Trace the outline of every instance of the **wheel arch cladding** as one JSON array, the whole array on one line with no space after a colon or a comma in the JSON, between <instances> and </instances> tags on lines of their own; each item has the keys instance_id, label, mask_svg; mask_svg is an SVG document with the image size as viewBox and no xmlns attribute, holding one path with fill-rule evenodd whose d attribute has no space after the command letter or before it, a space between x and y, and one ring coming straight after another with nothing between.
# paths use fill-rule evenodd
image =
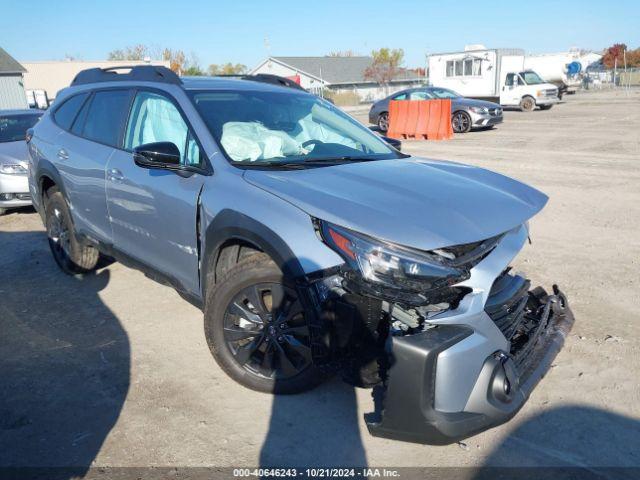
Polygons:
<instances>
[{"instance_id":1,"label":"wheel arch cladding","mask_svg":"<svg viewBox=\"0 0 640 480\"><path fill-rule=\"evenodd\" d=\"M305 272L299 260L284 240L275 232L264 224L240 212L228 209L219 212L206 228L204 239L205 247L204 251L202 279L202 287L203 299L206 294L209 282L214 278L216 260L222 248L234 243L239 243L252 246L268 255L276 264L285 275L291 278L299 278L304 276Z\"/></svg>"},{"instance_id":2,"label":"wheel arch cladding","mask_svg":"<svg viewBox=\"0 0 640 480\"><path fill-rule=\"evenodd\" d=\"M54 186L59 190L66 202L69 202L68 196L61 178L60 174L55 166L47 160L40 160L35 178L37 182L38 194L38 201L41 208L38 210L41 215L44 215L44 196L46 191L50 188Z\"/></svg>"}]
</instances>

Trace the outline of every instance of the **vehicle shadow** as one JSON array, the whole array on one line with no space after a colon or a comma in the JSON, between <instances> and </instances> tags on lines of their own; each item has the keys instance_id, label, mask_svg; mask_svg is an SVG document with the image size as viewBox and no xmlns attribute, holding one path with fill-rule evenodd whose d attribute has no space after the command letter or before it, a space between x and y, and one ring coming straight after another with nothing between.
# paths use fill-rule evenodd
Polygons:
<instances>
[{"instance_id":1,"label":"vehicle shadow","mask_svg":"<svg viewBox=\"0 0 640 480\"><path fill-rule=\"evenodd\" d=\"M640 474L640 424L638 420L589 406L571 405L547 410L527 420L506 437L502 443L488 456L483 466L473 478L477 480L504 478L535 479L556 479L573 478L580 479L639 478Z\"/></svg>"},{"instance_id":2,"label":"vehicle shadow","mask_svg":"<svg viewBox=\"0 0 640 480\"><path fill-rule=\"evenodd\" d=\"M367 460L359 429L359 419L355 389L338 378L335 378L307 393L295 395L274 395L272 405L272 410L268 432L261 449L260 467L343 467L347 466L360 467L367 466Z\"/></svg>"},{"instance_id":3,"label":"vehicle shadow","mask_svg":"<svg viewBox=\"0 0 640 480\"><path fill-rule=\"evenodd\" d=\"M118 418L128 391L130 380L130 350L129 339L118 319L101 300L99 292L108 285L110 272L106 270L82 277L72 277L62 274L49 253L46 236L41 232L0 232L0 333L0 467L36 468L69 467L55 470L48 478L68 478L82 476L91 464Z\"/></svg>"},{"instance_id":4,"label":"vehicle shadow","mask_svg":"<svg viewBox=\"0 0 640 480\"><path fill-rule=\"evenodd\" d=\"M349 316L340 318L340 328L330 321L331 326L323 333L323 339L338 348L346 349L356 357L349 362L350 368L311 391L296 395L274 395L268 432L263 443L260 455L260 467L367 467L367 459L360 433L360 420L362 413L358 413L357 397L354 385L367 385L362 374L364 366L377 359L378 351L373 336L365 324L365 320L357 305L343 303L343 312L354 312ZM338 339L346 340L342 347L337 347ZM327 313L327 319L335 319L334 315ZM342 297L342 302L348 302L347 297ZM348 384L342 378L349 378Z\"/></svg>"}]
</instances>

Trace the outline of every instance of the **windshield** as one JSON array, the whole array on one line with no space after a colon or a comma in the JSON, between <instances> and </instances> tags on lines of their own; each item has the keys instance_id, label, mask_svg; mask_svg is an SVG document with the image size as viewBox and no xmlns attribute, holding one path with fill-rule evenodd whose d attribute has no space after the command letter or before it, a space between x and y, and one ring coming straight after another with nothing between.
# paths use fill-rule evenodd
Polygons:
<instances>
[{"instance_id":1,"label":"windshield","mask_svg":"<svg viewBox=\"0 0 640 480\"><path fill-rule=\"evenodd\" d=\"M536 72L532 71L527 71L519 73L524 80L527 85L533 85L545 83L545 82Z\"/></svg>"},{"instance_id":2,"label":"windshield","mask_svg":"<svg viewBox=\"0 0 640 480\"><path fill-rule=\"evenodd\" d=\"M192 100L213 136L233 163L243 165L302 165L317 162L342 162L399 158L403 155L391 148L379 137L328 102L313 95L288 92L254 91L197 91L191 93Z\"/></svg>"},{"instance_id":3,"label":"windshield","mask_svg":"<svg viewBox=\"0 0 640 480\"><path fill-rule=\"evenodd\" d=\"M443 88L434 88L429 91L437 98L442 99L450 99L459 98L462 96L457 93L451 90Z\"/></svg>"},{"instance_id":4,"label":"windshield","mask_svg":"<svg viewBox=\"0 0 640 480\"><path fill-rule=\"evenodd\" d=\"M22 114L20 115L12 115L0 116L0 142L11 142L25 140L26 132L28 129L34 126L40 117L40 114Z\"/></svg>"}]
</instances>

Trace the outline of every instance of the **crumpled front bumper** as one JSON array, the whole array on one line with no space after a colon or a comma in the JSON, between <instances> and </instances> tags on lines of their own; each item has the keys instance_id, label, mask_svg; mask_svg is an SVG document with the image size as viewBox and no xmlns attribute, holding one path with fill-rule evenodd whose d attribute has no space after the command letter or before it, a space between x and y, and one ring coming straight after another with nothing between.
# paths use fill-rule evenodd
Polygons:
<instances>
[{"instance_id":1,"label":"crumpled front bumper","mask_svg":"<svg viewBox=\"0 0 640 480\"><path fill-rule=\"evenodd\" d=\"M498 350L485 359L463 411L449 412L436 409L436 377L438 358L474 334L473 329L467 325L444 324L415 335L389 337L388 347L391 363L385 384L374 389L375 412L366 415L365 419L370 433L376 436L427 444L442 445L454 442L506 422L520 410L537 384L542 379L561 348L575 320L564 295L554 285L554 293L549 295L539 288L531 292L539 302L535 341L526 348L526 361L518 360L508 351Z\"/></svg>"}]
</instances>

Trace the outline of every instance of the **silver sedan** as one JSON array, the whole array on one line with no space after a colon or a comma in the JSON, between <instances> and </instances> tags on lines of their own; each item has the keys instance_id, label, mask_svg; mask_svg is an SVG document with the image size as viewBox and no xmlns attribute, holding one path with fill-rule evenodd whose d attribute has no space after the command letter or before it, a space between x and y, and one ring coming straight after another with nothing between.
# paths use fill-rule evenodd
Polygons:
<instances>
[{"instance_id":1,"label":"silver sedan","mask_svg":"<svg viewBox=\"0 0 640 480\"><path fill-rule=\"evenodd\" d=\"M26 142L26 132L36 124L43 112L38 110L2 110L0 114L0 216L9 208L31 205L31 197L29 193L27 173L28 163L28 148Z\"/></svg>"},{"instance_id":2,"label":"silver sedan","mask_svg":"<svg viewBox=\"0 0 640 480\"><path fill-rule=\"evenodd\" d=\"M497 103L463 97L452 90L436 87L416 87L397 92L373 104L369 113L369 122L378 126L381 131L387 131L389 123L388 105L390 100L413 100L452 99L452 125L454 133L465 133L474 128L491 127L503 122L503 108Z\"/></svg>"}]
</instances>

